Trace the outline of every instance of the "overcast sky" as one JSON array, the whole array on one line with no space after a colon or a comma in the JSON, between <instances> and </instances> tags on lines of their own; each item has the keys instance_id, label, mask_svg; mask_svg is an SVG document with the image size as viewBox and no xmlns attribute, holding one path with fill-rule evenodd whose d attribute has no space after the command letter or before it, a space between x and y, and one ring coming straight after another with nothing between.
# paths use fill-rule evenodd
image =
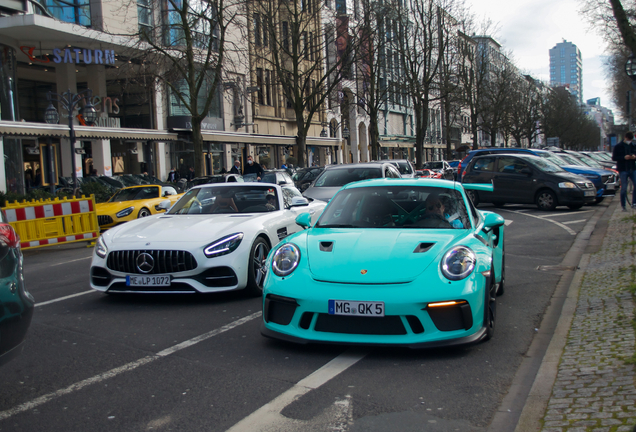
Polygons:
<instances>
[{"instance_id":1,"label":"overcast sky","mask_svg":"<svg viewBox=\"0 0 636 432\"><path fill-rule=\"evenodd\" d=\"M529 72L532 76L549 82L549 50L564 39L576 45L581 52L583 64L583 101L600 96L602 105L611 109L615 109L610 100L603 59L604 47L603 42L589 26L586 20L579 15L580 0L467 0L473 12L478 18L486 16L499 25L496 39L505 50L512 51L515 63L523 72Z\"/></svg>"}]
</instances>

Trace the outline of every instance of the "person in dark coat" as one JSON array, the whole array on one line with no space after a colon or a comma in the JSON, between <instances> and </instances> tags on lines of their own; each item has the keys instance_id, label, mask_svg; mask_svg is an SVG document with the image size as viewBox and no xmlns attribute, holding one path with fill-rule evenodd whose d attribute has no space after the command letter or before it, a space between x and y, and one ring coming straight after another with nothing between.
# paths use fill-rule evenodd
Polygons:
<instances>
[{"instance_id":1,"label":"person in dark coat","mask_svg":"<svg viewBox=\"0 0 636 432\"><path fill-rule=\"evenodd\" d=\"M188 181L192 181L195 177L195 172L193 167L190 167L187 174L186 178Z\"/></svg>"},{"instance_id":2,"label":"person in dark coat","mask_svg":"<svg viewBox=\"0 0 636 432\"><path fill-rule=\"evenodd\" d=\"M257 181L260 181L262 177L264 172L262 167L258 163L254 161L252 156L248 156L247 159L247 164L244 168L243 173L244 176L248 174L255 173L257 174Z\"/></svg>"},{"instance_id":3,"label":"person in dark coat","mask_svg":"<svg viewBox=\"0 0 636 432\"><path fill-rule=\"evenodd\" d=\"M636 144L633 143L634 136L632 132L629 131L625 133L623 140L614 147L612 156L612 160L616 161L621 183L620 200L623 211L626 211L626 200L628 181L629 178L636 186ZM636 208L636 188L634 188L632 192L632 208Z\"/></svg>"},{"instance_id":4,"label":"person in dark coat","mask_svg":"<svg viewBox=\"0 0 636 432\"><path fill-rule=\"evenodd\" d=\"M168 174L167 179L166 181L168 182L175 183L179 178L178 174L175 169L174 166Z\"/></svg>"},{"instance_id":5,"label":"person in dark coat","mask_svg":"<svg viewBox=\"0 0 636 432\"><path fill-rule=\"evenodd\" d=\"M241 171L240 164L241 166L240 160L236 159L233 166L230 170L230 173L233 174L241 175Z\"/></svg>"}]
</instances>

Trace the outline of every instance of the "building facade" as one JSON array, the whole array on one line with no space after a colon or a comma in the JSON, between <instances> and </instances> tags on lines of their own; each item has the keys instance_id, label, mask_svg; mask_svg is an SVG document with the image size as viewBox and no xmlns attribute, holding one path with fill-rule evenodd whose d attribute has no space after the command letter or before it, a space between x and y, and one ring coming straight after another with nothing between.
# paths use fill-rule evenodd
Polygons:
<instances>
[{"instance_id":1,"label":"building facade","mask_svg":"<svg viewBox=\"0 0 636 432\"><path fill-rule=\"evenodd\" d=\"M577 46L571 42L563 40L563 42L557 43L553 48L549 50L550 62L550 84L552 87L557 86L565 86L576 98L580 106L583 105L582 57L581 53Z\"/></svg>"}]
</instances>

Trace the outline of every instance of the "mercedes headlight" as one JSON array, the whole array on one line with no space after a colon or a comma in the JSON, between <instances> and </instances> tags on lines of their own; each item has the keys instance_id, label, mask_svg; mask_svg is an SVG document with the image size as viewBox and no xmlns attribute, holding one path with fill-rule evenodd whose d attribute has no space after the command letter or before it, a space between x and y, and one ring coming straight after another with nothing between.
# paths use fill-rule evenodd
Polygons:
<instances>
[{"instance_id":1,"label":"mercedes headlight","mask_svg":"<svg viewBox=\"0 0 636 432\"><path fill-rule=\"evenodd\" d=\"M117 218L121 218L125 217L129 215L133 212L134 208L135 207L129 207L123 210L122 210L116 214L116 215Z\"/></svg>"},{"instance_id":2,"label":"mercedes headlight","mask_svg":"<svg viewBox=\"0 0 636 432\"><path fill-rule=\"evenodd\" d=\"M441 268L442 272L447 279L456 281L466 278L474 270L476 262L476 256L472 250L464 246L457 246L446 252L441 261Z\"/></svg>"},{"instance_id":3,"label":"mercedes headlight","mask_svg":"<svg viewBox=\"0 0 636 432\"><path fill-rule=\"evenodd\" d=\"M289 275L297 268L300 258L300 250L295 244L287 243L277 249L272 258L272 271L278 276L283 277Z\"/></svg>"},{"instance_id":4,"label":"mercedes headlight","mask_svg":"<svg viewBox=\"0 0 636 432\"><path fill-rule=\"evenodd\" d=\"M95 248L95 252L98 257L103 258L107 255L108 251L102 236L100 236L97 241L96 244Z\"/></svg>"},{"instance_id":5,"label":"mercedes headlight","mask_svg":"<svg viewBox=\"0 0 636 432\"><path fill-rule=\"evenodd\" d=\"M241 242L244 236L243 233L236 233L222 238L205 247L204 249L204 253L208 258L220 256L228 254L232 252L237 249Z\"/></svg>"},{"instance_id":6,"label":"mercedes headlight","mask_svg":"<svg viewBox=\"0 0 636 432\"><path fill-rule=\"evenodd\" d=\"M569 188L567 189L577 188L576 184L571 182L563 182L558 184L559 188Z\"/></svg>"}]
</instances>

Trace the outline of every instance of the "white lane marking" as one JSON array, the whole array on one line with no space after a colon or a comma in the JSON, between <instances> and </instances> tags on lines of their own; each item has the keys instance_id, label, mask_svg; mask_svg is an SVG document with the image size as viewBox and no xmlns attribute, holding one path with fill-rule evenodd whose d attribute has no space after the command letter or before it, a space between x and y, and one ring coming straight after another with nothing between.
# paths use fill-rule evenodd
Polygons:
<instances>
[{"instance_id":1,"label":"white lane marking","mask_svg":"<svg viewBox=\"0 0 636 432\"><path fill-rule=\"evenodd\" d=\"M505 219L505 226L508 226L513 223L513 220L509 220Z\"/></svg>"},{"instance_id":2,"label":"white lane marking","mask_svg":"<svg viewBox=\"0 0 636 432\"><path fill-rule=\"evenodd\" d=\"M360 351L356 349L350 349L345 352L297 383L293 387L231 427L227 432L244 432L277 431L280 424L284 422L285 418L280 413L284 408L308 392L321 386L347 369L352 366L367 355L369 351Z\"/></svg>"},{"instance_id":3,"label":"white lane marking","mask_svg":"<svg viewBox=\"0 0 636 432\"><path fill-rule=\"evenodd\" d=\"M50 267L62 265L69 263L75 262L88 259L92 259L92 254L91 256L77 259L73 260L67 261L60 263L50 265Z\"/></svg>"},{"instance_id":4,"label":"white lane marking","mask_svg":"<svg viewBox=\"0 0 636 432\"><path fill-rule=\"evenodd\" d=\"M90 290L86 291L66 296L51 300L35 304L35 307L38 307L54 303L72 298L80 296L91 293L95 293L99 291L94 290Z\"/></svg>"},{"instance_id":5,"label":"white lane marking","mask_svg":"<svg viewBox=\"0 0 636 432\"><path fill-rule=\"evenodd\" d=\"M27 411L52 400L79 390L90 385L98 383L126 372L160 359L205 340L223 333L261 316L262 312L259 311L221 327L161 351L159 353L147 356L135 361L73 384L66 388L42 396L13 408L0 412L0 421L20 413Z\"/></svg>"},{"instance_id":6,"label":"white lane marking","mask_svg":"<svg viewBox=\"0 0 636 432\"><path fill-rule=\"evenodd\" d=\"M541 220L548 221L562 228L568 232L571 235L575 236L576 232L567 226L560 222L552 220L552 219L542 217L527 213L521 213L524 211L522 210L518 210L498 209L501 210L516 213L523 214L524 216L531 217Z\"/></svg>"},{"instance_id":7,"label":"white lane marking","mask_svg":"<svg viewBox=\"0 0 636 432\"><path fill-rule=\"evenodd\" d=\"M542 218L547 218L555 216L569 215L576 214L574 215L579 215L585 213L594 212L594 210L589 210L587 211L578 211L575 213L564 212L548 214L547 215L539 216Z\"/></svg>"},{"instance_id":8,"label":"white lane marking","mask_svg":"<svg viewBox=\"0 0 636 432\"><path fill-rule=\"evenodd\" d=\"M578 220L563 222L564 226L565 225L580 223L585 222L588 220L584 219L582 220Z\"/></svg>"}]
</instances>

